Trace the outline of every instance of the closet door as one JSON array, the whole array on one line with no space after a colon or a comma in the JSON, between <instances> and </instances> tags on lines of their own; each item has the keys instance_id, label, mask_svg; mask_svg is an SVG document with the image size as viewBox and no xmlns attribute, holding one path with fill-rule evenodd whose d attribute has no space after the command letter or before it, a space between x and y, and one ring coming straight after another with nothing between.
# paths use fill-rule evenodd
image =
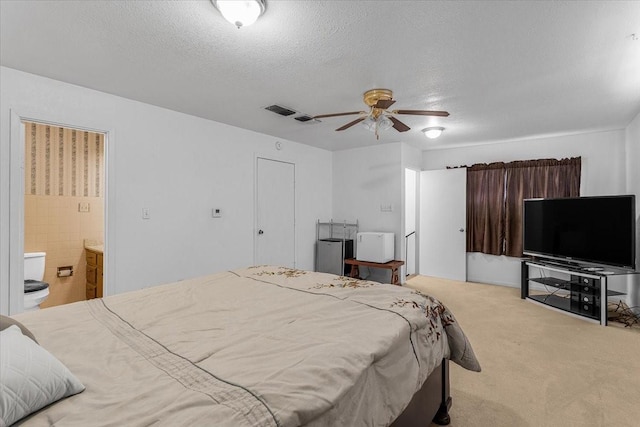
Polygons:
<instances>
[{"instance_id":1,"label":"closet door","mask_svg":"<svg viewBox=\"0 0 640 427\"><path fill-rule=\"evenodd\" d=\"M274 265L295 268L295 165L291 163L262 158L258 157L256 165L256 208L255 265Z\"/></svg>"},{"instance_id":2,"label":"closet door","mask_svg":"<svg viewBox=\"0 0 640 427\"><path fill-rule=\"evenodd\" d=\"M420 171L419 272L422 275L457 280L466 282L466 168L425 171Z\"/></svg>"}]
</instances>

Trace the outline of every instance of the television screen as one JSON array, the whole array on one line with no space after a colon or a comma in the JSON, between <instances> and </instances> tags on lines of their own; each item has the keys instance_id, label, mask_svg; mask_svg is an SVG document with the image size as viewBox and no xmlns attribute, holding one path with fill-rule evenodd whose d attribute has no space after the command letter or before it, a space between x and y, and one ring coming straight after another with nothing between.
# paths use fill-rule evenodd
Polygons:
<instances>
[{"instance_id":1,"label":"television screen","mask_svg":"<svg viewBox=\"0 0 640 427\"><path fill-rule=\"evenodd\" d=\"M528 255L539 256L571 261L582 261L631 268L635 268L635 195L612 196L548 199L524 199L523 222L523 252Z\"/></svg>"}]
</instances>

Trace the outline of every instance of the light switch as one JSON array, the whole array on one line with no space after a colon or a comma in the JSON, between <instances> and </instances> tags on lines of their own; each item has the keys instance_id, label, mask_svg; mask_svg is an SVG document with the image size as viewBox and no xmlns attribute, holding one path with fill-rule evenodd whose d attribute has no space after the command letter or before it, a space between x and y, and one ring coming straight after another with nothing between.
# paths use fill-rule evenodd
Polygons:
<instances>
[{"instance_id":1,"label":"light switch","mask_svg":"<svg viewBox=\"0 0 640 427\"><path fill-rule=\"evenodd\" d=\"M220 208L213 208L212 211L212 217L215 218L220 218L222 217L222 213Z\"/></svg>"},{"instance_id":2,"label":"light switch","mask_svg":"<svg viewBox=\"0 0 640 427\"><path fill-rule=\"evenodd\" d=\"M390 204L381 204L380 207L381 212L392 212L392 205Z\"/></svg>"},{"instance_id":3,"label":"light switch","mask_svg":"<svg viewBox=\"0 0 640 427\"><path fill-rule=\"evenodd\" d=\"M149 208L142 208L142 219L150 219L150 212Z\"/></svg>"},{"instance_id":4,"label":"light switch","mask_svg":"<svg viewBox=\"0 0 640 427\"><path fill-rule=\"evenodd\" d=\"M78 207L78 212L85 213L91 212L90 211L90 206L89 202L79 202Z\"/></svg>"}]
</instances>

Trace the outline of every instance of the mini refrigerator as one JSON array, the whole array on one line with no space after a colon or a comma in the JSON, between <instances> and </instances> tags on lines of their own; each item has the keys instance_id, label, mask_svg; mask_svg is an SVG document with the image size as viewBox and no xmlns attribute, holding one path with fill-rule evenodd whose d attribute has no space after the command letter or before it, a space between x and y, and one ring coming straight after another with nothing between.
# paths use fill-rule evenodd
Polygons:
<instances>
[{"instance_id":1,"label":"mini refrigerator","mask_svg":"<svg viewBox=\"0 0 640 427\"><path fill-rule=\"evenodd\" d=\"M338 275L347 275L350 271L351 265L345 266L344 261L345 258L353 258L353 248L354 244L353 239L348 239L329 238L318 240L316 250L316 271L330 273Z\"/></svg>"},{"instance_id":2,"label":"mini refrigerator","mask_svg":"<svg viewBox=\"0 0 640 427\"><path fill-rule=\"evenodd\" d=\"M374 232L359 232L357 235L357 254L356 259L362 261L366 261L378 263L385 263L394 259L394 233Z\"/></svg>"}]
</instances>

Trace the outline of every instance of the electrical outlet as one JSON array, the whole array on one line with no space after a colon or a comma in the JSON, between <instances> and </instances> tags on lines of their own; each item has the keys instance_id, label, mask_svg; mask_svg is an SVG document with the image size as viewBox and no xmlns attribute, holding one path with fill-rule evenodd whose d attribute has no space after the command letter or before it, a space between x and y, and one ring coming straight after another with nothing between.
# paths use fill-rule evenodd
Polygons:
<instances>
[{"instance_id":1,"label":"electrical outlet","mask_svg":"<svg viewBox=\"0 0 640 427\"><path fill-rule=\"evenodd\" d=\"M78 212L85 213L91 212L90 211L90 206L89 202L79 202L78 207Z\"/></svg>"},{"instance_id":2,"label":"electrical outlet","mask_svg":"<svg viewBox=\"0 0 640 427\"><path fill-rule=\"evenodd\" d=\"M215 218L220 218L222 217L222 213L220 208L213 208L212 211L212 217Z\"/></svg>"},{"instance_id":3,"label":"electrical outlet","mask_svg":"<svg viewBox=\"0 0 640 427\"><path fill-rule=\"evenodd\" d=\"M391 204L381 204L380 207L380 211L383 212L391 212L393 211L392 206Z\"/></svg>"}]
</instances>

